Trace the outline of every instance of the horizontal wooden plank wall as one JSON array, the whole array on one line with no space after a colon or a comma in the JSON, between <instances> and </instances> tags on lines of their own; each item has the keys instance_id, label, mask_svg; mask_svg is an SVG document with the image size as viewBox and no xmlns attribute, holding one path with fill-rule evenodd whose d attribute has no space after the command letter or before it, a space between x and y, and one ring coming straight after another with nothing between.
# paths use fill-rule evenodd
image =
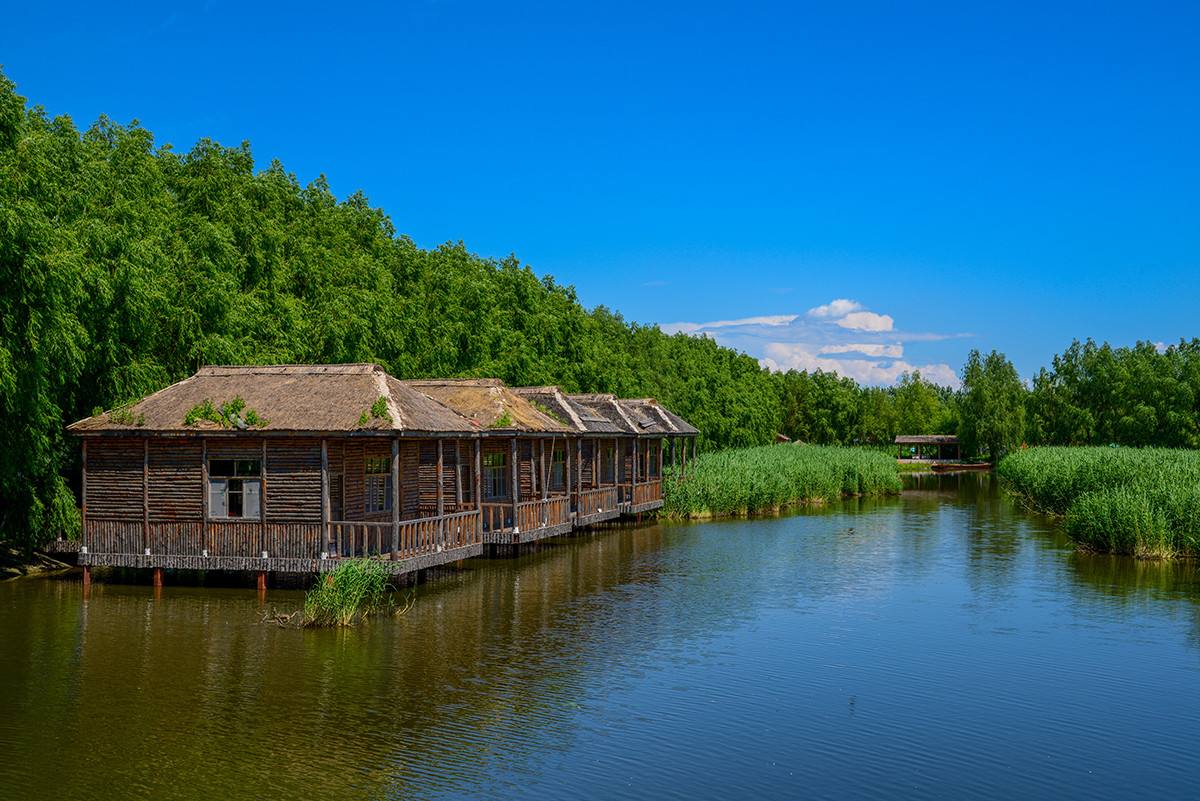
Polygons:
<instances>
[{"instance_id":1,"label":"horizontal wooden plank wall","mask_svg":"<svg viewBox=\"0 0 1200 801\"><path fill-rule=\"evenodd\" d=\"M264 492L265 506L265 521L270 522L321 522L321 457L320 440L314 439L268 440L266 450L267 457L265 472L267 488Z\"/></svg>"},{"instance_id":2,"label":"horizontal wooden plank wall","mask_svg":"<svg viewBox=\"0 0 1200 801\"><path fill-rule=\"evenodd\" d=\"M148 472L149 518L151 522L177 522L186 521L193 524L203 522L202 444L198 441L162 440L151 439L148 444Z\"/></svg>"},{"instance_id":3,"label":"horizontal wooden plank wall","mask_svg":"<svg viewBox=\"0 0 1200 801\"><path fill-rule=\"evenodd\" d=\"M106 439L90 442L88 454L88 474L86 502L89 520L111 519L140 520L143 501L143 462L144 452L142 439Z\"/></svg>"}]
</instances>

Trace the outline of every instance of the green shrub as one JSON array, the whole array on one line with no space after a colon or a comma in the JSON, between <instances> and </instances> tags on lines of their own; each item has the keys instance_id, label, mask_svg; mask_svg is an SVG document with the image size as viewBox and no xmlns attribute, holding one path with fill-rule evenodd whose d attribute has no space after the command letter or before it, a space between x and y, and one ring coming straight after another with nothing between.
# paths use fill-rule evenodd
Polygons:
<instances>
[{"instance_id":1,"label":"green shrub","mask_svg":"<svg viewBox=\"0 0 1200 801\"><path fill-rule=\"evenodd\" d=\"M349 560L320 577L317 583L306 596L302 612L302 625L308 627L348 626L357 623L369 614L385 611L391 606L388 593L389 576L384 565L378 561L365 559Z\"/></svg>"},{"instance_id":2,"label":"green shrub","mask_svg":"<svg viewBox=\"0 0 1200 801\"><path fill-rule=\"evenodd\" d=\"M895 460L891 455L872 450L837 446L774 445L752 448L726 450L703 454L687 465L686 478L682 479L672 471L664 482L664 514L670 517L721 516L762 513L795 504L836 500L851 495L873 495L897 493L901 487Z\"/></svg>"}]
</instances>

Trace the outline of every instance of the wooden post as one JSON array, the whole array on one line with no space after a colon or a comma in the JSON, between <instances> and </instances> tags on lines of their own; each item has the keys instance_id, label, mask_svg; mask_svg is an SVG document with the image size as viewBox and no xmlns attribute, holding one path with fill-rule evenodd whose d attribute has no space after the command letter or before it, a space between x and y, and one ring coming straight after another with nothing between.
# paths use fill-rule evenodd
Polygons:
<instances>
[{"instance_id":1,"label":"wooden post","mask_svg":"<svg viewBox=\"0 0 1200 801\"><path fill-rule=\"evenodd\" d=\"M153 587L160 589L163 587L163 569L160 567L155 567L152 574L153 578L152 579Z\"/></svg>"},{"instance_id":2,"label":"wooden post","mask_svg":"<svg viewBox=\"0 0 1200 801\"><path fill-rule=\"evenodd\" d=\"M573 462L571 454L570 441L568 438L564 438L564 479L566 494L569 506L572 493L572 484L571 471L573 466Z\"/></svg>"},{"instance_id":3,"label":"wooden post","mask_svg":"<svg viewBox=\"0 0 1200 801\"><path fill-rule=\"evenodd\" d=\"M150 549L149 515L148 512L148 449L149 437L143 437L143 506L143 549Z\"/></svg>"},{"instance_id":4,"label":"wooden post","mask_svg":"<svg viewBox=\"0 0 1200 801\"><path fill-rule=\"evenodd\" d=\"M90 565L84 565L83 567L82 580L83 588L86 594L91 584L91 569Z\"/></svg>"},{"instance_id":5,"label":"wooden post","mask_svg":"<svg viewBox=\"0 0 1200 801\"><path fill-rule=\"evenodd\" d=\"M259 594L265 594L267 589L267 571L258 571L257 576L257 590Z\"/></svg>"},{"instance_id":6,"label":"wooden post","mask_svg":"<svg viewBox=\"0 0 1200 801\"><path fill-rule=\"evenodd\" d=\"M266 522L267 486L267 440L263 437L261 449L260 476L260 535L261 546L260 551L264 553L269 552ZM264 579L264 591L265 589L265 577Z\"/></svg>"},{"instance_id":7,"label":"wooden post","mask_svg":"<svg viewBox=\"0 0 1200 801\"><path fill-rule=\"evenodd\" d=\"M455 482L456 512L463 512L464 495L463 491L462 468L462 454L461 441L457 439L454 442L455 464Z\"/></svg>"},{"instance_id":8,"label":"wooden post","mask_svg":"<svg viewBox=\"0 0 1200 801\"><path fill-rule=\"evenodd\" d=\"M482 491L481 470L482 463L481 456L481 439L477 438L474 441L474 467L475 465L473 480L474 488L473 495L476 508L482 513L482 500L481 489Z\"/></svg>"},{"instance_id":9,"label":"wooden post","mask_svg":"<svg viewBox=\"0 0 1200 801\"><path fill-rule=\"evenodd\" d=\"M392 438L391 453L392 509L392 536L391 553L393 559L397 558L399 549L400 515L401 500L400 495L400 441L398 436Z\"/></svg>"},{"instance_id":10,"label":"wooden post","mask_svg":"<svg viewBox=\"0 0 1200 801\"><path fill-rule=\"evenodd\" d=\"M207 439L202 437L202 515L203 519L202 530L206 550L211 556L213 548L210 534L209 517L210 510L208 465L207 452Z\"/></svg>"},{"instance_id":11,"label":"wooden post","mask_svg":"<svg viewBox=\"0 0 1200 801\"><path fill-rule=\"evenodd\" d=\"M583 493L582 470L582 437L576 439L576 457L575 461L576 481L576 493Z\"/></svg>"},{"instance_id":12,"label":"wooden post","mask_svg":"<svg viewBox=\"0 0 1200 801\"><path fill-rule=\"evenodd\" d=\"M445 529L444 514L444 473L443 440L439 438L437 441L437 480L436 491L438 524L437 525L439 544L444 542Z\"/></svg>"},{"instance_id":13,"label":"wooden post","mask_svg":"<svg viewBox=\"0 0 1200 801\"><path fill-rule=\"evenodd\" d=\"M539 478L541 486L541 497L544 502L548 497L548 474L546 469L545 450L545 438L539 438Z\"/></svg>"},{"instance_id":14,"label":"wooden post","mask_svg":"<svg viewBox=\"0 0 1200 801\"><path fill-rule=\"evenodd\" d=\"M87 524L87 462L88 440L85 436L82 441L81 486L81 544L86 548L89 543ZM90 568L85 567L85 576L90 583Z\"/></svg>"},{"instance_id":15,"label":"wooden post","mask_svg":"<svg viewBox=\"0 0 1200 801\"><path fill-rule=\"evenodd\" d=\"M514 436L511 441L511 455L512 467L511 471L513 527L516 531L518 524L519 483L518 468L518 455L517 440Z\"/></svg>"},{"instance_id":16,"label":"wooden post","mask_svg":"<svg viewBox=\"0 0 1200 801\"><path fill-rule=\"evenodd\" d=\"M680 453L681 458L680 475L681 478L686 478L687 454L688 440L684 439L682 443L681 454Z\"/></svg>"},{"instance_id":17,"label":"wooden post","mask_svg":"<svg viewBox=\"0 0 1200 801\"><path fill-rule=\"evenodd\" d=\"M660 438L657 442L656 449L657 465L658 467L657 472L658 478L661 482L663 475L663 442Z\"/></svg>"},{"instance_id":18,"label":"wooden post","mask_svg":"<svg viewBox=\"0 0 1200 801\"><path fill-rule=\"evenodd\" d=\"M602 464L601 451L601 447L599 438L593 438L593 450L592 481L590 487L594 489L601 487L601 470Z\"/></svg>"},{"instance_id":19,"label":"wooden post","mask_svg":"<svg viewBox=\"0 0 1200 801\"><path fill-rule=\"evenodd\" d=\"M328 444L326 439L322 438L321 443L321 512L322 550L327 552L330 538L330 510L328 456Z\"/></svg>"}]
</instances>

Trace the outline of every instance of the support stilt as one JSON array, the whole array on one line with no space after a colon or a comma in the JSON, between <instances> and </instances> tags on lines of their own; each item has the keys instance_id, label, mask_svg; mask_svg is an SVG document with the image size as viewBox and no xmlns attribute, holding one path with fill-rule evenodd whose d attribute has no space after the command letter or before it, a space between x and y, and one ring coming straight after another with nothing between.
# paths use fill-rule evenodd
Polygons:
<instances>
[{"instance_id":1,"label":"support stilt","mask_svg":"<svg viewBox=\"0 0 1200 801\"><path fill-rule=\"evenodd\" d=\"M91 569L90 565L83 566L82 581L83 587L85 591L89 589L91 584Z\"/></svg>"},{"instance_id":2,"label":"support stilt","mask_svg":"<svg viewBox=\"0 0 1200 801\"><path fill-rule=\"evenodd\" d=\"M265 594L267 587L267 571L258 571L257 576L257 589L260 594Z\"/></svg>"},{"instance_id":3,"label":"support stilt","mask_svg":"<svg viewBox=\"0 0 1200 801\"><path fill-rule=\"evenodd\" d=\"M152 581L154 588L163 588L163 568L154 568Z\"/></svg>"}]
</instances>

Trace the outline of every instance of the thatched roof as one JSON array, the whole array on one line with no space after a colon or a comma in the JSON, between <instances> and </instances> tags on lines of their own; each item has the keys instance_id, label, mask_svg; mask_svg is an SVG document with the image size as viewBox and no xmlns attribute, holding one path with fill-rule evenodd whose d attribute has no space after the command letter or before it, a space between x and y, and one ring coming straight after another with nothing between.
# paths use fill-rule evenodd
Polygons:
<instances>
[{"instance_id":1,"label":"thatched roof","mask_svg":"<svg viewBox=\"0 0 1200 801\"><path fill-rule=\"evenodd\" d=\"M224 425L203 419L184 425L189 412L208 402L217 408L239 397L244 402L243 419L252 411L267 423L249 427L252 431L353 432L473 433L479 429L463 416L391 376L376 364L346 364L342 365L301 365L204 367L193 376L146 397L131 406L97 415L72 424L67 430L80 435L116 432L156 432L189 433L224 430ZM376 416L371 407L386 409L384 416Z\"/></svg>"},{"instance_id":2,"label":"thatched roof","mask_svg":"<svg viewBox=\"0 0 1200 801\"><path fill-rule=\"evenodd\" d=\"M580 434L615 434L624 433L624 428L610 420L590 404L581 401L578 396L565 395L557 386L514 388L514 392L549 411L557 418L568 423L573 431Z\"/></svg>"},{"instance_id":3,"label":"thatched roof","mask_svg":"<svg viewBox=\"0 0 1200 801\"><path fill-rule=\"evenodd\" d=\"M902 445L929 444L945 445L958 444L959 442L957 435L899 435L895 437L894 443Z\"/></svg>"},{"instance_id":4,"label":"thatched roof","mask_svg":"<svg viewBox=\"0 0 1200 801\"><path fill-rule=\"evenodd\" d=\"M499 379L424 379L401 382L468 419L479 428L500 431L518 431L536 433L571 433L573 429L568 422L559 420L534 406L530 401L506 386Z\"/></svg>"},{"instance_id":5,"label":"thatched roof","mask_svg":"<svg viewBox=\"0 0 1200 801\"><path fill-rule=\"evenodd\" d=\"M653 399L620 399L608 394L577 394L566 397L587 406L625 433L647 435L674 436L693 436L699 433L697 429Z\"/></svg>"}]
</instances>

